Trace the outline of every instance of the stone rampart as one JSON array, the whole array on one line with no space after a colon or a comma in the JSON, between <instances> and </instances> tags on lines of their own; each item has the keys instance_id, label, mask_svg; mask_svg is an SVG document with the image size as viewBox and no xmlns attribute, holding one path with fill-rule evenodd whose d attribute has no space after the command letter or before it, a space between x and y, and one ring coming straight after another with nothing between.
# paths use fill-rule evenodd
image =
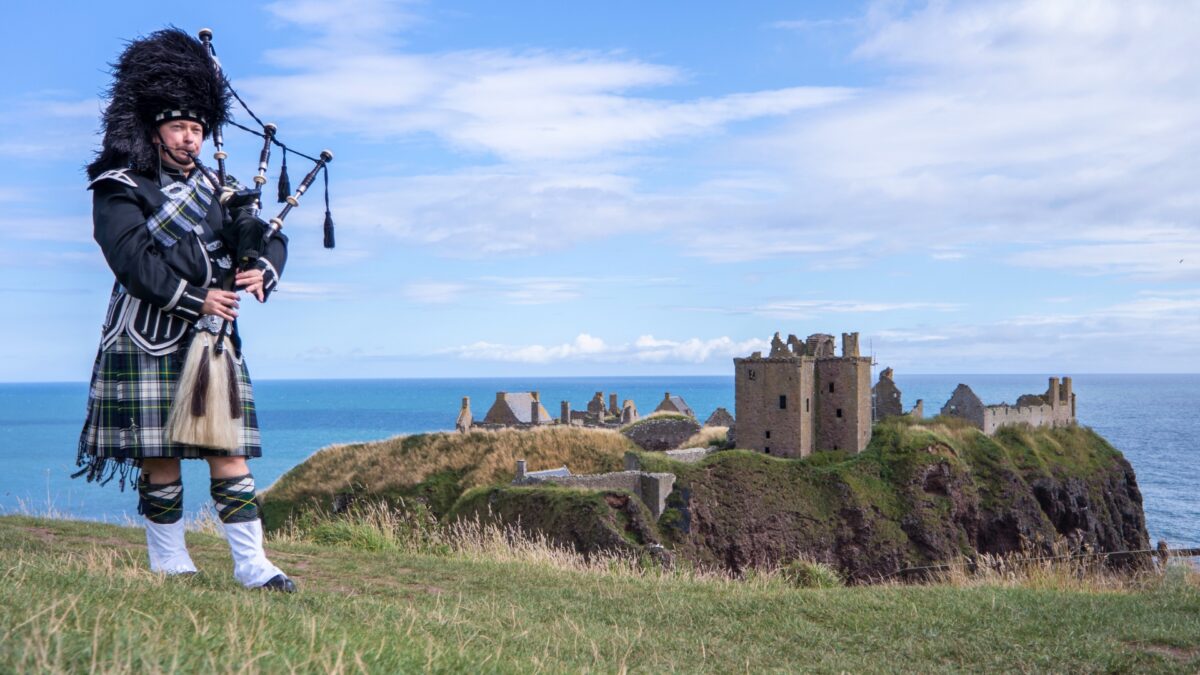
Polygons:
<instances>
[{"instance_id":1,"label":"stone rampart","mask_svg":"<svg viewBox=\"0 0 1200 675\"><path fill-rule=\"evenodd\" d=\"M639 471L623 471L603 474L556 477L548 478L542 482L563 486L602 490L608 489L626 490L638 496L647 506L655 518L661 516L666 507L666 497L671 492L676 478L674 474L666 473L651 473Z\"/></svg>"},{"instance_id":2,"label":"stone rampart","mask_svg":"<svg viewBox=\"0 0 1200 675\"><path fill-rule=\"evenodd\" d=\"M552 484L565 487L574 487L599 490L624 490L632 493L642 500L656 519L661 515L666 507L666 499L673 488L676 476L669 473L652 473L634 470L588 475L571 475L565 466L558 470L539 472L526 472L524 460L518 460L516 477L513 482L514 485L539 485ZM629 455L626 455L626 466L629 467Z\"/></svg>"},{"instance_id":3,"label":"stone rampart","mask_svg":"<svg viewBox=\"0 0 1200 675\"><path fill-rule=\"evenodd\" d=\"M983 413L983 432L991 436L1001 426L1017 424L1028 424L1035 427L1058 427L1070 425L1074 420L1069 414L1069 410L1066 406L1057 407L1046 404L1034 406L1011 406L1007 404L985 406Z\"/></svg>"}]
</instances>

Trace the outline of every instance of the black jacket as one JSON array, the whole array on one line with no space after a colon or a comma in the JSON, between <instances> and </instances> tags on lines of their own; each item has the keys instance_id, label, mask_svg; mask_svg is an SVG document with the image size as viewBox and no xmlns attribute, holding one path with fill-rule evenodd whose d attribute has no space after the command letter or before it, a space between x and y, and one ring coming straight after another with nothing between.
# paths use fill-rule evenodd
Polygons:
<instances>
[{"instance_id":1,"label":"black jacket","mask_svg":"<svg viewBox=\"0 0 1200 675\"><path fill-rule=\"evenodd\" d=\"M169 201L161 184L186 177L167 174L158 181L130 170L107 171L88 184L93 193L94 236L117 280L102 331L102 346L107 346L123 331L148 354L161 355L177 350L189 328L201 319L200 310L210 288L230 288L237 268L232 263L238 235L237 226L214 197L200 232L194 232L166 247L149 232L145 222ZM264 292L273 291L287 258L287 239L281 232L273 237L256 266L264 271ZM234 343L239 342L234 325Z\"/></svg>"}]
</instances>

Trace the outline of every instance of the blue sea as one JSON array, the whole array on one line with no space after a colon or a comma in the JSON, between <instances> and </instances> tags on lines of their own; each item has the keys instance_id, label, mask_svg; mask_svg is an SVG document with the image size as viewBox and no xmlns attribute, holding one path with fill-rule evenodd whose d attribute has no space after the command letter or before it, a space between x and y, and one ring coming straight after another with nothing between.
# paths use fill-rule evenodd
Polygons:
<instances>
[{"instance_id":1,"label":"blue sea","mask_svg":"<svg viewBox=\"0 0 1200 675\"><path fill-rule=\"evenodd\" d=\"M684 397L702 420L719 406L733 411L733 377L615 377L607 378L544 378L258 381L255 388L265 456L250 463L260 486L266 486L319 449L333 443L374 440L401 434L453 429L462 396L470 396L476 420L482 417L499 391L539 391L548 410L557 417L560 400L570 400L574 409L582 409L596 391L616 392L622 400L632 398L643 415L653 410L667 391ZM1164 539L1174 546L1200 546L1200 495L1196 488L1200 474L1200 375L1081 375L1074 377L1079 422L1091 426L1124 453L1136 471L1152 540ZM86 383L0 384L0 512L52 513L67 517L127 522L136 518L136 493L118 491L115 481L105 486L70 479L87 395ZM927 415L936 414L959 382L968 383L986 403L1014 402L1019 394L1045 391L1047 378L1037 375L895 375L907 408L922 397ZM208 501L206 463L184 462L185 506L194 514Z\"/></svg>"}]
</instances>

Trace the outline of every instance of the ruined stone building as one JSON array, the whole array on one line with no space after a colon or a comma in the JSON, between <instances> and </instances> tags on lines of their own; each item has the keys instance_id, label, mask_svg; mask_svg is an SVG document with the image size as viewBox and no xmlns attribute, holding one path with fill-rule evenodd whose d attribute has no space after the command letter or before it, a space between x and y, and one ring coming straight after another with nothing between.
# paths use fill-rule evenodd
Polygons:
<instances>
[{"instance_id":1,"label":"ruined stone building","mask_svg":"<svg viewBox=\"0 0 1200 675\"><path fill-rule=\"evenodd\" d=\"M619 396L615 393L609 393L606 406L603 392L596 392L583 411L572 410L569 401L563 400L560 405L560 416L558 422L562 424L571 424L579 426L614 428L637 421L639 417L636 405L631 399L624 400L622 404L618 405Z\"/></svg>"},{"instance_id":2,"label":"ruined stone building","mask_svg":"<svg viewBox=\"0 0 1200 675\"><path fill-rule=\"evenodd\" d=\"M859 355L858 333L842 333L842 355L836 355L833 335L813 334L802 342L794 335L789 335L786 344L776 332L768 357L757 351L747 358L735 358L735 407L738 447L785 457L804 457L816 450L843 450L856 453L866 448L871 436L872 413L871 396L871 358Z\"/></svg>"},{"instance_id":3,"label":"ruined stone building","mask_svg":"<svg viewBox=\"0 0 1200 675\"><path fill-rule=\"evenodd\" d=\"M694 412L682 397L678 396L673 396L670 392L666 392L663 399L656 408L654 412L662 412L682 414L694 418L695 416Z\"/></svg>"},{"instance_id":4,"label":"ruined stone building","mask_svg":"<svg viewBox=\"0 0 1200 675\"><path fill-rule=\"evenodd\" d=\"M704 424L705 427L733 427L735 424L735 418L723 407L718 407L709 417Z\"/></svg>"},{"instance_id":5,"label":"ruined stone building","mask_svg":"<svg viewBox=\"0 0 1200 675\"><path fill-rule=\"evenodd\" d=\"M541 404L539 392L497 392L495 401L484 417L483 426L530 426L548 424L552 424L555 420ZM464 405L469 411L469 400L464 399Z\"/></svg>"},{"instance_id":6,"label":"ruined stone building","mask_svg":"<svg viewBox=\"0 0 1200 675\"><path fill-rule=\"evenodd\" d=\"M907 413L904 412L901 392L894 382L894 370L889 367L881 372L877 384L872 388L873 412L873 418L875 422L889 417L908 415L918 419L923 417L923 400L918 399L912 410Z\"/></svg>"},{"instance_id":7,"label":"ruined stone building","mask_svg":"<svg viewBox=\"0 0 1200 675\"><path fill-rule=\"evenodd\" d=\"M1015 405L1011 406L1006 403L986 406L967 384L959 384L948 401L941 410L942 415L959 417L967 420L988 435L992 435L1002 426L1022 423L1036 426L1058 427L1076 424L1076 398L1072 388L1071 377L1050 377L1047 391L1043 394L1026 394L1019 397Z\"/></svg>"}]
</instances>

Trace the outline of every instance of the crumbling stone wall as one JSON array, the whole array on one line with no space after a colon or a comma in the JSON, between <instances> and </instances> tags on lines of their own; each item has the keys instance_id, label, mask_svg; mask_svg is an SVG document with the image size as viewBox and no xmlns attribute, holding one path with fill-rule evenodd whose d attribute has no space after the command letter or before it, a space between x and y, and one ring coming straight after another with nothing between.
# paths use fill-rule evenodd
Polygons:
<instances>
[{"instance_id":1,"label":"crumbling stone wall","mask_svg":"<svg viewBox=\"0 0 1200 675\"><path fill-rule=\"evenodd\" d=\"M951 397L943 406L940 411L942 415L959 417L967 420L980 429L984 429L984 406L981 400L967 384L959 383L955 389Z\"/></svg>"},{"instance_id":2,"label":"crumbling stone wall","mask_svg":"<svg viewBox=\"0 0 1200 675\"><path fill-rule=\"evenodd\" d=\"M951 398L942 409L942 414L960 417L967 419L986 434L992 435L1002 426L1017 424L1028 424L1032 426L1061 427L1076 423L1076 402L1070 378L1050 377L1047 391L1044 395L1026 394L1019 397L1017 405L1011 406L1006 403L985 406L967 385L959 384Z\"/></svg>"},{"instance_id":3,"label":"crumbling stone wall","mask_svg":"<svg viewBox=\"0 0 1200 675\"><path fill-rule=\"evenodd\" d=\"M874 419L879 420L894 416L904 415L901 393L893 380L893 370L889 367L881 372L877 383L873 389L874 407Z\"/></svg>"}]
</instances>

